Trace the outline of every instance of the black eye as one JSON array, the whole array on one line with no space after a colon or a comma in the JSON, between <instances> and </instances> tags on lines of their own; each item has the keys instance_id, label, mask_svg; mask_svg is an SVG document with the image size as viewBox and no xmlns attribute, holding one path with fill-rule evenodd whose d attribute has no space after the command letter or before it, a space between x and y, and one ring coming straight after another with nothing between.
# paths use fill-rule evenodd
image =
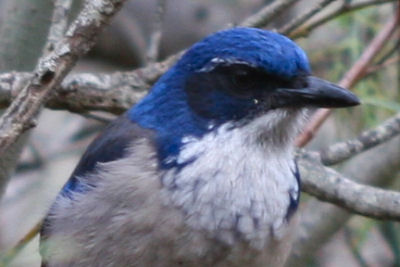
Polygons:
<instances>
[{"instance_id":1,"label":"black eye","mask_svg":"<svg viewBox=\"0 0 400 267\"><path fill-rule=\"evenodd\" d=\"M253 76L250 71L246 70L237 70L232 73L232 79L233 83L236 87L244 89L253 87L254 86L256 81L255 80Z\"/></svg>"}]
</instances>

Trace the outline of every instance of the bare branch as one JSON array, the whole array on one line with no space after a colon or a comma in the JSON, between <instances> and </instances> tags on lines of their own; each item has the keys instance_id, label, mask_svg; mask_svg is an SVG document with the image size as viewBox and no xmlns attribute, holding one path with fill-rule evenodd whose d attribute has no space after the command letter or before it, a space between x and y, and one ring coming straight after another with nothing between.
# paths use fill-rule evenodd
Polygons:
<instances>
[{"instance_id":1,"label":"bare branch","mask_svg":"<svg viewBox=\"0 0 400 267\"><path fill-rule=\"evenodd\" d=\"M54 109L65 109L72 112L83 113L90 111L101 110L117 114L121 113L144 96L150 85L144 82L142 78L138 76L136 72L118 72L111 74L95 74L85 73L68 76L55 91L50 94L45 104L46 107ZM15 73L10 73L0 74L0 99L1 107L7 107L21 89L21 84L24 84L33 76L29 73Z\"/></svg>"},{"instance_id":2,"label":"bare branch","mask_svg":"<svg viewBox=\"0 0 400 267\"><path fill-rule=\"evenodd\" d=\"M33 76L30 81L19 94L0 119L0 156L2 156L24 131L34 126L35 122L35 118L39 112L43 102L52 90L57 87L72 68L79 57L87 52L95 44L95 38L101 30L121 6L125 0L105 0L103 1L87 1L85 7L68 31L65 38L56 45L55 50L48 55L40 59Z\"/></svg>"},{"instance_id":3,"label":"bare branch","mask_svg":"<svg viewBox=\"0 0 400 267\"><path fill-rule=\"evenodd\" d=\"M354 86L366 73L367 69L375 57L381 50L382 48L398 27L398 23L400 22L400 8L398 8L396 14L382 29L377 36L373 39L357 61L354 64L350 70L349 70L338 84L345 88L350 88ZM302 147L306 145L313 137L325 120L328 118L332 111L329 109L320 109L312 116L311 120L301 135L297 138L296 143L297 146Z\"/></svg>"},{"instance_id":4,"label":"bare branch","mask_svg":"<svg viewBox=\"0 0 400 267\"><path fill-rule=\"evenodd\" d=\"M320 156L321 162L325 165L333 165L343 161L359 153L371 148L384 142L400 134L400 112L397 115L389 119L374 129L368 130L364 132L357 138L353 140L349 140L345 142L341 142L330 146L320 152Z\"/></svg>"},{"instance_id":5,"label":"bare branch","mask_svg":"<svg viewBox=\"0 0 400 267\"><path fill-rule=\"evenodd\" d=\"M396 54L397 51L399 51L400 45L400 31L397 31L397 36L393 37L395 38L395 42L391 48L387 51L378 59L377 60L376 64L381 64L385 62L387 60L394 54Z\"/></svg>"},{"instance_id":6,"label":"bare branch","mask_svg":"<svg viewBox=\"0 0 400 267\"><path fill-rule=\"evenodd\" d=\"M324 166L320 163L305 155L299 158L300 171L303 175L302 182L302 190L314 196L323 201L327 201L338 205L354 213L378 219L384 219L400 221L400 193L357 183L344 177L333 169Z\"/></svg>"},{"instance_id":7,"label":"bare branch","mask_svg":"<svg viewBox=\"0 0 400 267\"><path fill-rule=\"evenodd\" d=\"M246 27L264 27L270 23L271 22L280 14L286 9L298 1L296 0L277 0L263 8L257 13L249 17L243 21L240 25Z\"/></svg>"},{"instance_id":8,"label":"bare branch","mask_svg":"<svg viewBox=\"0 0 400 267\"><path fill-rule=\"evenodd\" d=\"M147 67L141 68L131 72L118 72L111 74L98 74L84 73L67 76L63 82L52 93L48 95L45 106L54 109L66 109L72 112L84 113L85 112L98 110L110 112L116 114L122 113L145 95L148 89L169 67L176 59L172 57L160 63L151 64ZM0 108L7 107L26 83L33 75L29 73L12 72L8 73L0 74Z\"/></svg>"},{"instance_id":9,"label":"bare branch","mask_svg":"<svg viewBox=\"0 0 400 267\"><path fill-rule=\"evenodd\" d=\"M379 70L386 67L400 62L400 56L395 56L397 57L390 58L384 61L383 63L374 65L369 67L366 71L365 76L366 77L373 73L374 73Z\"/></svg>"},{"instance_id":10,"label":"bare branch","mask_svg":"<svg viewBox=\"0 0 400 267\"><path fill-rule=\"evenodd\" d=\"M331 3L336 0L322 0L313 7L304 13L295 18L291 21L279 29L278 32L279 32L286 35L290 35L290 33L300 25L302 24L317 13L319 12L325 7Z\"/></svg>"},{"instance_id":11,"label":"bare branch","mask_svg":"<svg viewBox=\"0 0 400 267\"><path fill-rule=\"evenodd\" d=\"M164 20L164 16L166 9L166 0L158 0L157 3L157 7L154 25L153 31L150 37L150 41L149 46L147 53L147 63L151 63L156 62L158 57L162 34L162 25Z\"/></svg>"},{"instance_id":12,"label":"bare branch","mask_svg":"<svg viewBox=\"0 0 400 267\"><path fill-rule=\"evenodd\" d=\"M50 27L47 42L45 46L45 52L52 52L57 42L61 40L67 28L68 21L68 17L72 2L72 0L54 0L54 7L52 19L52 23Z\"/></svg>"},{"instance_id":13,"label":"bare branch","mask_svg":"<svg viewBox=\"0 0 400 267\"><path fill-rule=\"evenodd\" d=\"M397 0L368 0L364 1L356 2L343 1L334 9L330 10L324 14L319 14L318 18L312 19L307 23L307 22L301 25L299 25L289 34L291 38L297 38L306 36L316 28L337 17L357 10L376 5L384 4L396 1Z\"/></svg>"},{"instance_id":14,"label":"bare branch","mask_svg":"<svg viewBox=\"0 0 400 267\"><path fill-rule=\"evenodd\" d=\"M321 202L315 199L310 199L307 204L301 207L301 221L297 232L297 236L289 262L286 266L305 266L308 259L341 228L352 217L352 213L328 202ZM400 137L396 137L379 146L377 146L358 155L345 162L341 167L341 171L346 177L350 177L359 182L365 184L382 187L390 186L396 177L393 175L400 171ZM302 178L304 180L307 175L307 170L304 171L300 165Z\"/></svg>"}]
</instances>

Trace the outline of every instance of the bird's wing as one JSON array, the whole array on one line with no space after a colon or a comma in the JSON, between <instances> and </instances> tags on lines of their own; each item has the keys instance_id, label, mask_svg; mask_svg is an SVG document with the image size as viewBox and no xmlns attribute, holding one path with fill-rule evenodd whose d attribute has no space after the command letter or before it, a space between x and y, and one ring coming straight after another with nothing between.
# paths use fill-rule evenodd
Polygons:
<instances>
[{"instance_id":1,"label":"bird's wing","mask_svg":"<svg viewBox=\"0 0 400 267\"><path fill-rule=\"evenodd\" d=\"M142 138L152 139L153 134L151 130L141 128L139 125L131 121L127 116L127 114L124 114L109 124L102 132L89 146L65 185L61 191L62 197L71 197L74 192L82 192L96 186L95 175L86 175L95 170L96 164L114 161L123 158L127 148L134 142ZM49 236L47 229L51 219L49 215L45 219L40 233L41 237L41 243L46 240ZM42 267L46 267L46 262L42 262Z\"/></svg>"},{"instance_id":2,"label":"bird's wing","mask_svg":"<svg viewBox=\"0 0 400 267\"><path fill-rule=\"evenodd\" d=\"M129 144L143 137L150 138L152 134L151 130L144 129L139 126L128 118L127 114L123 114L107 126L105 130L91 143L83 155L68 181L61 192L68 197L71 192L81 192L95 185L96 181L87 181L89 180L82 181L82 178L89 179L94 176L85 175L94 170L97 164L113 161L123 157ZM83 181L84 187L82 184Z\"/></svg>"}]
</instances>

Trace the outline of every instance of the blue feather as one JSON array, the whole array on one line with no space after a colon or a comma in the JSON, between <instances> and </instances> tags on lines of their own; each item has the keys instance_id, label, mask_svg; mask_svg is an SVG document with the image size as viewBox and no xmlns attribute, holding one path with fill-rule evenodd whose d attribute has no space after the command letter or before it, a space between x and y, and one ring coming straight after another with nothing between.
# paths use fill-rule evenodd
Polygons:
<instances>
[{"instance_id":1,"label":"blue feather","mask_svg":"<svg viewBox=\"0 0 400 267\"><path fill-rule=\"evenodd\" d=\"M122 158L124 155L128 146L137 139L141 137L150 137L154 134L150 131L143 129L128 119L125 113L108 125L104 130L89 146L80 160L68 181L62 189L62 195L64 196L71 197L73 192L77 192L84 193L92 187L96 186L96 181L89 180L87 174L94 171L98 163L103 163L113 161ZM83 182L81 178L86 177Z\"/></svg>"},{"instance_id":2,"label":"blue feather","mask_svg":"<svg viewBox=\"0 0 400 267\"><path fill-rule=\"evenodd\" d=\"M200 137L209 131L211 125L218 125L230 120L240 120L248 114L253 104L249 99L238 99L230 97L226 93L216 90L212 92L205 92L212 85L198 84L198 88L205 89L195 101L201 101L198 106L215 104L207 108L215 118L211 119L201 116L189 105L188 100L190 94L189 90L193 90L193 86L186 88L190 78L209 68L213 61L234 62L241 62L258 69L271 76L288 81L298 76L310 73L310 67L306 56L302 49L285 36L273 32L251 28L236 28L218 32L193 45L171 69L159 79L148 95L128 111L129 118L141 126L156 131L160 159L163 163L166 158L175 156L179 153L183 136L189 136ZM163 168L176 166L171 162L169 165L162 164Z\"/></svg>"},{"instance_id":3,"label":"blue feather","mask_svg":"<svg viewBox=\"0 0 400 267\"><path fill-rule=\"evenodd\" d=\"M239 121L248 115L254 106L253 100L249 98L236 98L223 91L224 87L230 87L229 81L221 82L220 87L214 90L212 82L216 79L204 70L211 70L222 62L244 64L262 72L262 76L271 77L261 86L274 88L274 78L289 81L298 76L310 73L310 68L306 55L293 41L277 33L251 28L236 28L218 32L193 45L172 68L161 77L153 87L147 96L129 110L122 118L111 124L91 145L86 152L63 190L63 194L70 195L70 192L82 192L95 185L95 181L85 181L85 185L77 179L94 170L97 163L112 161L124 156L124 152L129 143L136 138L141 129L152 130L147 132L148 137L155 142L161 168L183 167L174 160L180 152L182 145L182 138L186 136L201 137L212 129L212 126L217 126L227 121Z\"/></svg>"},{"instance_id":4,"label":"blue feather","mask_svg":"<svg viewBox=\"0 0 400 267\"><path fill-rule=\"evenodd\" d=\"M296 168L292 171L294 176L295 176L297 183L297 189L290 189L292 190L288 192L289 196L289 200L290 200L286 215L286 220L289 221L292 216L296 211L298 207L300 201L301 181L300 173L297 162L296 160L294 161L295 167Z\"/></svg>"}]
</instances>

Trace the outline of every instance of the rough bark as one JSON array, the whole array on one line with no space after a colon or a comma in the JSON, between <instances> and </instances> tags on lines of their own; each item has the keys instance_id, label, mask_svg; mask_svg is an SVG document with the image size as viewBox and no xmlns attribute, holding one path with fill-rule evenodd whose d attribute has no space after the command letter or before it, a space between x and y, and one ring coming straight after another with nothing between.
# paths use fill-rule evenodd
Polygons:
<instances>
[{"instance_id":1,"label":"rough bark","mask_svg":"<svg viewBox=\"0 0 400 267\"><path fill-rule=\"evenodd\" d=\"M31 71L35 65L44 45L50 23L53 5L51 0L10 0L3 1L0 9L3 13L0 25L0 72L15 70L16 71ZM14 145L10 146L6 154L0 157L0 200L2 196L11 174L16 167L19 156L28 137L28 133L22 135Z\"/></svg>"}]
</instances>

